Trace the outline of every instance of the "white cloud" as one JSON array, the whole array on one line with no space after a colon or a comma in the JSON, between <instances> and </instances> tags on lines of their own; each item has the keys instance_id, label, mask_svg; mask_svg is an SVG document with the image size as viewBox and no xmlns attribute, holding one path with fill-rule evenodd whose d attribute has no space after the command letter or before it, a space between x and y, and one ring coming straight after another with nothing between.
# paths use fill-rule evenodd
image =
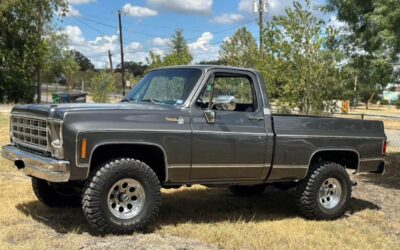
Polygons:
<instances>
[{"instance_id":1,"label":"white cloud","mask_svg":"<svg viewBox=\"0 0 400 250\"><path fill-rule=\"evenodd\" d=\"M132 61L146 63L146 57L148 57L148 53L143 51L138 51L140 52L129 52L125 53L125 61ZM114 60L117 64L119 63L120 59L119 54Z\"/></svg>"},{"instance_id":2,"label":"white cloud","mask_svg":"<svg viewBox=\"0 0 400 250\"><path fill-rule=\"evenodd\" d=\"M244 12L251 12L249 13L253 12L253 0L240 0L238 8L239 11Z\"/></svg>"},{"instance_id":3,"label":"white cloud","mask_svg":"<svg viewBox=\"0 0 400 250\"><path fill-rule=\"evenodd\" d=\"M164 57L166 55L166 51L163 49L156 47L152 48L151 47L150 51L157 55L162 56L160 57Z\"/></svg>"},{"instance_id":4,"label":"white cloud","mask_svg":"<svg viewBox=\"0 0 400 250\"><path fill-rule=\"evenodd\" d=\"M145 7L135 6L132 5L128 3L123 6L123 10L127 15L137 17L147 17L154 16L158 15L158 12L154 10Z\"/></svg>"},{"instance_id":5,"label":"white cloud","mask_svg":"<svg viewBox=\"0 0 400 250\"><path fill-rule=\"evenodd\" d=\"M169 45L170 41L170 40L171 39L167 38L155 37L157 38L152 39L151 43L156 46L165 46Z\"/></svg>"},{"instance_id":6,"label":"white cloud","mask_svg":"<svg viewBox=\"0 0 400 250\"><path fill-rule=\"evenodd\" d=\"M71 26L69 25L64 28L64 30L60 32L68 36L68 38L70 45L77 46L79 46L85 44L85 39L82 32L79 27L75 26Z\"/></svg>"},{"instance_id":7,"label":"white cloud","mask_svg":"<svg viewBox=\"0 0 400 250\"><path fill-rule=\"evenodd\" d=\"M219 47L215 45L210 44L210 43L213 39L213 34L209 32L204 32L195 42L191 43L188 44L189 49L193 56L193 62L198 62L208 60L212 60L217 59L218 55Z\"/></svg>"},{"instance_id":8,"label":"white cloud","mask_svg":"<svg viewBox=\"0 0 400 250\"><path fill-rule=\"evenodd\" d=\"M204 32L195 42L191 43L188 44L190 50L191 49L205 49L205 46L213 39L213 35L209 32Z\"/></svg>"},{"instance_id":9,"label":"white cloud","mask_svg":"<svg viewBox=\"0 0 400 250\"><path fill-rule=\"evenodd\" d=\"M85 4L89 3L96 2L96 0L68 0L68 3L71 4Z\"/></svg>"},{"instance_id":10,"label":"white cloud","mask_svg":"<svg viewBox=\"0 0 400 250\"><path fill-rule=\"evenodd\" d=\"M292 7L294 0L288 0L284 1L280 0L268 0L268 2L267 11L265 15L266 19L271 20L273 16L279 16L286 15L285 10L286 8L291 7ZM253 5L253 0L240 0L238 7L239 11L245 14L249 14L253 13L254 10ZM326 21L329 17L318 9L319 8L314 8L319 4L318 2L320 1L311 1L312 14L317 17L322 19ZM299 0L300 3L304 8L305 4L305 0Z\"/></svg>"},{"instance_id":11,"label":"white cloud","mask_svg":"<svg viewBox=\"0 0 400 250\"><path fill-rule=\"evenodd\" d=\"M139 42L130 42L132 43L128 44L127 49L128 53L130 51L134 51L139 50L143 48L142 44Z\"/></svg>"},{"instance_id":12,"label":"white cloud","mask_svg":"<svg viewBox=\"0 0 400 250\"><path fill-rule=\"evenodd\" d=\"M212 8L213 0L148 0L149 4L160 9L166 9L172 11L174 11L187 14L194 14L207 15L211 13L212 12Z\"/></svg>"},{"instance_id":13,"label":"white cloud","mask_svg":"<svg viewBox=\"0 0 400 250\"><path fill-rule=\"evenodd\" d=\"M222 15L214 17L211 21L211 22L221 24L232 24L240 22L244 20L244 19L243 15L239 14L222 14Z\"/></svg>"},{"instance_id":14,"label":"white cloud","mask_svg":"<svg viewBox=\"0 0 400 250\"><path fill-rule=\"evenodd\" d=\"M267 13L268 16L279 15L283 15L285 12L285 8L288 7L292 6L293 0L282 1L280 0L268 0ZM253 0L240 0L238 8L238 10L242 12L253 13L254 11L253 2L254 4Z\"/></svg>"},{"instance_id":15,"label":"white cloud","mask_svg":"<svg viewBox=\"0 0 400 250\"><path fill-rule=\"evenodd\" d=\"M112 52L112 57L114 68L120 61L118 35L111 35L99 36L92 40L86 40L82 32L79 27L75 26L66 26L61 33L68 35L69 45L69 49L74 49L79 51L89 58L95 66L96 68L100 68L109 67L108 49ZM131 42L125 46L125 50L124 52L126 61L134 61L146 63L145 59L148 53L143 51L143 45L138 42Z\"/></svg>"}]
</instances>

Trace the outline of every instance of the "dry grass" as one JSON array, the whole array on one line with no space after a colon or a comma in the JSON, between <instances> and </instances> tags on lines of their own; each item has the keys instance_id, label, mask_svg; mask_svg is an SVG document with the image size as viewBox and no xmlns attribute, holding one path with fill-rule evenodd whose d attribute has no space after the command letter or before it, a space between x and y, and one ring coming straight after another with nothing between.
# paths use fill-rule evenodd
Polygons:
<instances>
[{"instance_id":1,"label":"dry grass","mask_svg":"<svg viewBox=\"0 0 400 250\"><path fill-rule=\"evenodd\" d=\"M29 178L15 170L8 161L0 159L0 249L50 249L54 248L69 249L109 249L132 248L159 249L194 249L215 248L238 249L319 249L399 249L400 235L400 220L398 215L400 208L400 173L395 163L400 161L400 155L390 155L391 167L385 176L367 175L358 176L359 186L355 188L350 208L345 217L336 221L307 221L300 217L294 205L293 195L270 188L263 195L249 198L236 198L223 189L210 189L200 186L170 190L163 190L163 203L157 223L145 233L137 233L130 236L113 236L99 237L89 230L80 208L63 208L51 209L44 206L36 200L31 190ZM7 116L0 114L0 144L8 143L8 133Z\"/></svg>"}]
</instances>

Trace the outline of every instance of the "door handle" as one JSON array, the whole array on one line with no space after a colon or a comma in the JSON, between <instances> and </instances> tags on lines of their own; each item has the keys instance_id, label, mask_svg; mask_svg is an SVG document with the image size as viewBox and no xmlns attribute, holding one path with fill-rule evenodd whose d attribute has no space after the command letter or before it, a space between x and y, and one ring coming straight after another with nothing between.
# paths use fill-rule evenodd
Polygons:
<instances>
[{"instance_id":1,"label":"door handle","mask_svg":"<svg viewBox=\"0 0 400 250\"><path fill-rule=\"evenodd\" d=\"M262 116L249 116L248 119L251 120L260 121L264 120L264 117Z\"/></svg>"}]
</instances>

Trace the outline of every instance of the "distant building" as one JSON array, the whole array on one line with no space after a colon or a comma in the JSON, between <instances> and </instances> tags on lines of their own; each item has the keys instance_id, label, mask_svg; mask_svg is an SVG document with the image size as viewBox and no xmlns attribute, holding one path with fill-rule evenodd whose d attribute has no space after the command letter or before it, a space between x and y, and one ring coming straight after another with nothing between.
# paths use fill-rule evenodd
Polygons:
<instances>
[{"instance_id":1,"label":"distant building","mask_svg":"<svg viewBox=\"0 0 400 250\"><path fill-rule=\"evenodd\" d=\"M397 101L400 97L400 84L389 83L385 88L383 91L383 99L388 101L393 102Z\"/></svg>"}]
</instances>

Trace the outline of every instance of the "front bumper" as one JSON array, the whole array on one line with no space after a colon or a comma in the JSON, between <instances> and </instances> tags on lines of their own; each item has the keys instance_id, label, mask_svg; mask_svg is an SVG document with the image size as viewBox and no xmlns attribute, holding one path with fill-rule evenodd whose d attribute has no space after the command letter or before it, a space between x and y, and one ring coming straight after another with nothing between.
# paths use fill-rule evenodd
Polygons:
<instances>
[{"instance_id":1,"label":"front bumper","mask_svg":"<svg viewBox=\"0 0 400 250\"><path fill-rule=\"evenodd\" d=\"M14 162L14 163L18 169L22 169L26 175L35 177L52 182L67 182L70 177L70 165L68 161L60 160L54 158L41 156L21 149L15 146L11 145L7 145L2 147L2 156Z\"/></svg>"}]
</instances>

